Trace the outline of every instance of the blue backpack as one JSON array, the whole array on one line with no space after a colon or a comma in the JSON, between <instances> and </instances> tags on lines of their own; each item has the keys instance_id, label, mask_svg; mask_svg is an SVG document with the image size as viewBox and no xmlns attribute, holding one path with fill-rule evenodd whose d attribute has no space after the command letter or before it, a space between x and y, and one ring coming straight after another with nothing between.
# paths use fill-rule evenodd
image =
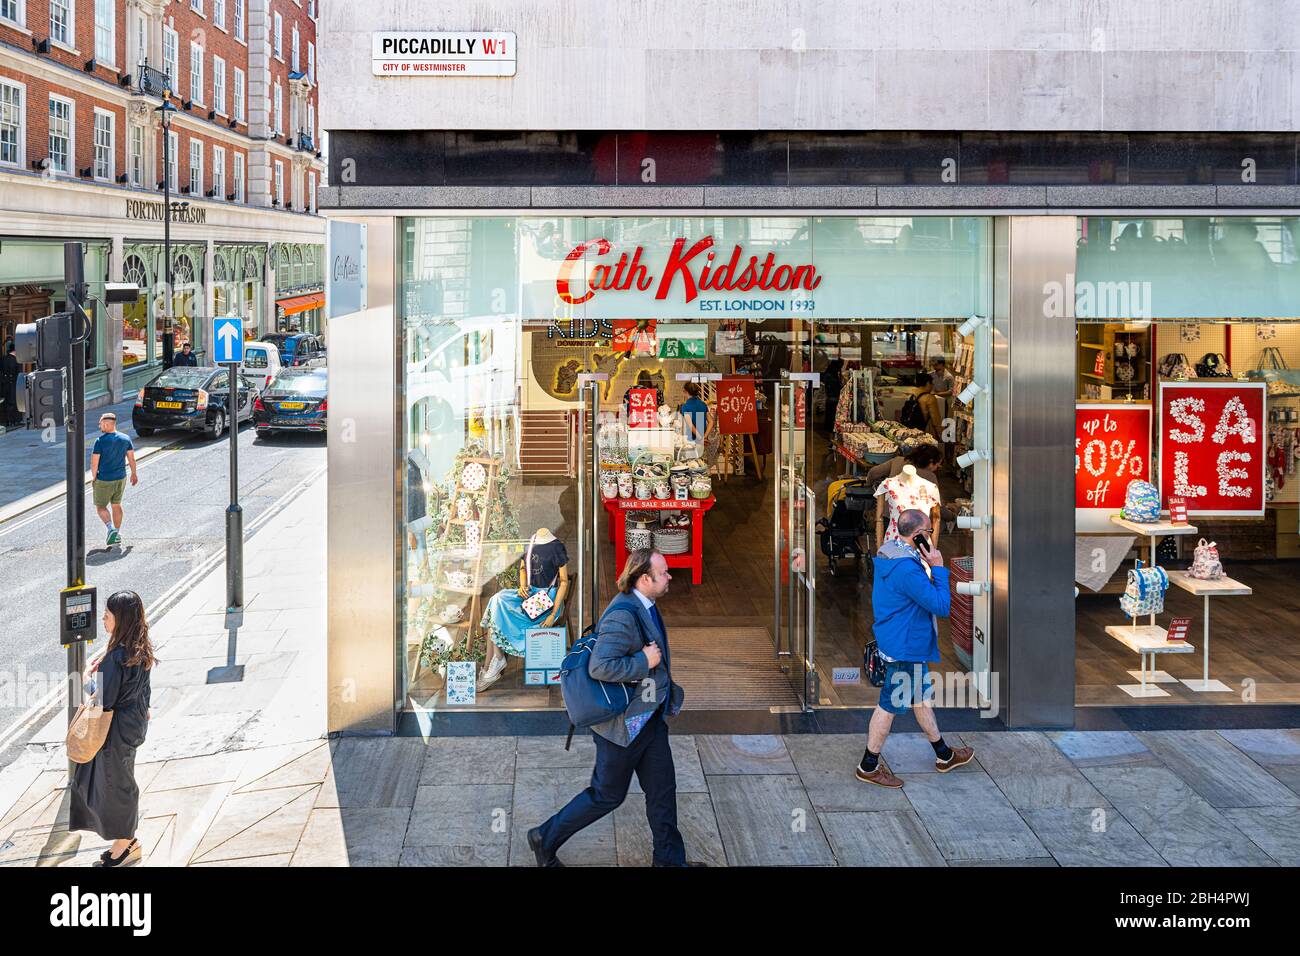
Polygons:
<instances>
[{"instance_id":1,"label":"blue backpack","mask_svg":"<svg viewBox=\"0 0 1300 956\"><path fill-rule=\"evenodd\" d=\"M569 749L574 730L578 728L587 728L611 719L625 712L631 703L632 691L626 684L600 681L590 676L589 667L592 652L599 635L599 621L585 629L566 654L560 670L560 685L570 724L565 749Z\"/></svg>"}]
</instances>

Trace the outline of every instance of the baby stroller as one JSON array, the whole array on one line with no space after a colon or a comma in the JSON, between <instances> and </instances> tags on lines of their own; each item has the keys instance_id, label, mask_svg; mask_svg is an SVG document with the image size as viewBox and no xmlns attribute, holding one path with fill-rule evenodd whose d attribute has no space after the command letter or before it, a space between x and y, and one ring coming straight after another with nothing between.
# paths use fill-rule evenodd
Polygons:
<instances>
[{"instance_id":1,"label":"baby stroller","mask_svg":"<svg viewBox=\"0 0 1300 956\"><path fill-rule=\"evenodd\" d=\"M855 564L864 554L860 541L861 536L868 531L867 515L874 502L874 495L868 481L860 478L851 478L835 482L827 489L827 516L817 521L817 528L820 533L821 548L829 560L829 569L832 576L836 576L838 562L841 558L852 557Z\"/></svg>"}]
</instances>

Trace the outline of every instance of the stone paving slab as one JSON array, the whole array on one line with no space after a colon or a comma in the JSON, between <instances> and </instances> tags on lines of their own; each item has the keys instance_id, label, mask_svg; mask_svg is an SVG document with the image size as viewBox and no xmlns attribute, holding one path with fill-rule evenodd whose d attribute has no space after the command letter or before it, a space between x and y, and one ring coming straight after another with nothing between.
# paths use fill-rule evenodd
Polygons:
<instances>
[{"instance_id":1,"label":"stone paving slab","mask_svg":"<svg viewBox=\"0 0 1300 956\"><path fill-rule=\"evenodd\" d=\"M825 866L834 864L834 857L808 794L797 774L771 774L739 773L707 777L728 862L731 866Z\"/></svg>"},{"instance_id":2,"label":"stone paving slab","mask_svg":"<svg viewBox=\"0 0 1300 956\"><path fill-rule=\"evenodd\" d=\"M872 867L886 867L947 866L945 859L916 813L909 809L900 811L850 812L819 813L819 817L839 866Z\"/></svg>"},{"instance_id":3,"label":"stone paving slab","mask_svg":"<svg viewBox=\"0 0 1300 956\"><path fill-rule=\"evenodd\" d=\"M912 774L904 777L906 795L945 858L951 860L1013 859L1046 857L1050 855L1021 816L986 774Z\"/></svg>"}]
</instances>

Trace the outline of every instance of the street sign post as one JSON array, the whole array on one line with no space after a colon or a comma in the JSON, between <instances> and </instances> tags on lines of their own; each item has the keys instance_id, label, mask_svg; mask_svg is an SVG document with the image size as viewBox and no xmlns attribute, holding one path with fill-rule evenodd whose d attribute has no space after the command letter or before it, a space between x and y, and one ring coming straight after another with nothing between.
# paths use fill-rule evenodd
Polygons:
<instances>
[{"instance_id":1,"label":"street sign post","mask_svg":"<svg viewBox=\"0 0 1300 956\"><path fill-rule=\"evenodd\" d=\"M242 359L244 338L242 318L237 316L214 317L212 338L214 361L227 368L229 381L227 412L230 447L230 502L226 514L227 619L238 619L241 615L243 603L242 526L242 511L238 496L238 445L240 397L240 363Z\"/></svg>"},{"instance_id":2,"label":"street sign post","mask_svg":"<svg viewBox=\"0 0 1300 956\"><path fill-rule=\"evenodd\" d=\"M236 316L214 317L212 335L214 364L240 363L242 359L244 338L243 331L243 318Z\"/></svg>"}]
</instances>

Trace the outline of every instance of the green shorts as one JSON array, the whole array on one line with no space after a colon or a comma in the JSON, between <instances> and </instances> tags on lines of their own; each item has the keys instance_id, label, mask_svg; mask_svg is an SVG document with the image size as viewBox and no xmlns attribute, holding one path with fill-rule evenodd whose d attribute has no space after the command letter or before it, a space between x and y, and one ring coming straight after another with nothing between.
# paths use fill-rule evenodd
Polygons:
<instances>
[{"instance_id":1,"label":"green shorts","mask_svg":"<svg viewBox=\"0 0 1300 956\"><path fill-rule=\"evenodd\" d=\"M121 504L126 482L126 478L113 481L93 480L93 499L95 507L99 508L106 507L110 504Z\"/></svg>"}]
</instances>

